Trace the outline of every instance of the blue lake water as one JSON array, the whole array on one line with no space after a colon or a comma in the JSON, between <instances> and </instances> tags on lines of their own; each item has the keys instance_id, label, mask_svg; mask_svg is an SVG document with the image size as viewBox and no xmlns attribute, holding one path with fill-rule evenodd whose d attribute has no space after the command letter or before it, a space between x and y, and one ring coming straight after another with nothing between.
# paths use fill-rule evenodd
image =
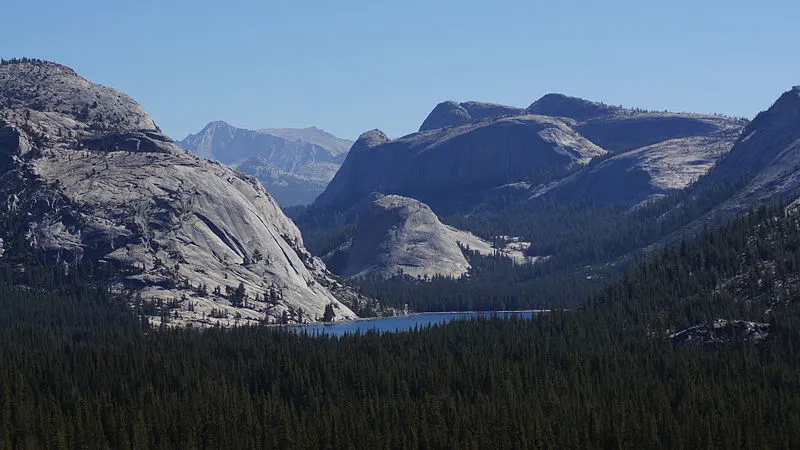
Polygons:
<instances>
[{"instance_id":1,"label":"blue lake water","mask_svg":"<svg viewBox=\"0 0 800 450\"><path fill-rule=\"evenodd\" d=\"M504 311L500 312L467 312L427 313L404 316L328 324L293 326L286 327L287 330L299 333L307 333L311 335L322 335L341 336L347 334L353 334L359 331L363 334L369 331L376 331L381 333L409 331L418 328L423 328L446 323L456 320L468 320L482 317L487 318L495 317L506 318L518 318L529 319L540 312L524 311Z\"/></svg>"}]
</instances>

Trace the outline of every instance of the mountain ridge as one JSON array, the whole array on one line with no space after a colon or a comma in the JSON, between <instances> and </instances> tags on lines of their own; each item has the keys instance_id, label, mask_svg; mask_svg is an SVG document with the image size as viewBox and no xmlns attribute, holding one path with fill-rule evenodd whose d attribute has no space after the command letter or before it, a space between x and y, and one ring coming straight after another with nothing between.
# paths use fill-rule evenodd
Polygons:
<instances>
[{"instance_id":1,"label":"mountain ridge","mask_svg":"<svg viewBox=\"0 0 800 450\"><path fill-rule=\"evenodd\" d=\"M0 193L9 200L5 213L15 219L2 224L2 241L18 246L13 253L6 247L3 257L11 257L28 247L44 253L55 262L67 266L80 261L112 267L116 275L107 282L116 289L136 293L147 306L147 320L168 324L227 325L279 321L284 311L293 322L312 321L321 316L327 304L336 304L339 318L357 317L336 296L358 298L335 280L322 263L305 250L301 234L256 179L186 152L162 133L140 105L123 93L89 82L67 67L43 61L0 65Z\"/></svg>"},{"instance_id":2,"label":"mountain ridge","mask_svg":"<svg viewBox=\"0 0 800 450\"><path fill-rule=\"evenodd\" d=\"M258 178L281 205L287 206L311 203L333 177L343 161L352 142L341 139L315 127L300 129L273 129L251 130L233 126L223 121L209 122L200 132L188 136L178 143L184 148L204 157L217 160Z\"/></svg>"},{"instance_id":3,"label":"mountain ridge","mask_svg":"<svg viewBox=\"0 0 800 450\"><path fill-rule=\"evenodd\" d=\"M438 104L429 114L419 132L391 140L381 133L382 137L362 135L337 174L312 207L318 209L345 208L372 192L409 196L430 203L436 210L437 196L451 195L443 201L464 198L458 191L475 197L477 191L514 186L521 196L520 186L528 186L531 196L580 197L584 191L600 203L639 203L684 188L706 173L715 162L731 148L734 139L746 121L716 115L665 113L616 107L558 94L547 94L525 109L488 103L447 101ZM547 161L547 144L552 154L575 155L573 161L559 166ZM535 151L544 159L536 160L532 155ZM502 165L504 160L514 160L515 164ZM538 133L539 143L532 139L532 133ZM615 183L609 184L602 179L612 179ZM614 161L597 161L608 157ZM626 178L628 172L637 176ZM450 151L453 157L443 156Z\"/></svg>"}]
</instances>

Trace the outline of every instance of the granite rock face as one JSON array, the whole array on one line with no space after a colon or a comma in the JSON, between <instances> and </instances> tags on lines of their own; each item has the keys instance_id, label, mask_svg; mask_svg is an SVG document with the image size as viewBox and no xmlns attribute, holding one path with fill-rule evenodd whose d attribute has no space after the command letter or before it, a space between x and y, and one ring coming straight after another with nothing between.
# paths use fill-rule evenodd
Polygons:
<instances>
[{"instance_id":1,"label":"granite rock face","mask_svg":"<svg viewBox=\"0 0 800 450\"><path fill-rule=\"evenodd\" d=\"M376 130L362 137L326 190L318 198L313 207L320 209L347 210L371 192L409 196L428 203L440 211L440 204L484 198L491 202L492 194L512 188L521 198L549 196L563 200L589 200L595 203L634 205L687 187L704 175L728 151L747 122L743 120L719 116L646 111L612 106L558 94L547 94L525 110L507 106L475 102L457 103L452 101L440 103L429 115L418 132L392 141ZM528 195L519 195L522 187L528 190Z\"/></svg>"},{"instance_id":2,"label":"granite rock face","mask_svg":"<svg viewBox=\"0 0 800 450\"><path fill-rule=\"evenodd\" d=\"M210 123L196 134L190 135L179 142L180 146L205 158L214 159L258 178L280 205L287 206L311 203L325 188L341 165L352 142L338 138L314 127L302 129L273 129L251 130L234 127L224 122L218 121Z\"/></svg>"},{"instance_id":3,"label":"granite rock face","mask_svg":"<svg viewBox=\"0 0 800 450\"><path fill-rule=\"evenodd\" d=\"M292 321L312 321L321 316L327 304L334 304L338 319L356 317L340 300L355 295L333 279L322 261L305 251L300 233L257 180L214 162L208 161L183 150L161 132L137 102L117 91L90 83L65 66L43 62L26 62L0 65L0 150L2 182L0 189L7 211L26 217L25 240L65 265L80 260L112 265L118 270L112 287L137 293L144 303L158 306L159 316L171 325L227 325L279 320L285 311ZM245 292L235 293L240 284Z\"/></svg>"},{"instance_id":4,"label":"granite rock face","mask_svg":"<svg viewBox=\"0 0 800 450\"><path fill-rule=\"evenodd\" d=\"M375 193L373 201L368 202L362 213L352 240L340 249L335 257L343 260L341 276L352 277L377 276L387 278L401 274L413 277L428 278L439 276L458 278L468 273L470 266L463 249L468 249L484 255L490 255L497 252L515 260L520 263L533 262L524 258L523 253L526 247L496 249L489 243L469 233L443 224L429 206L417 200L396 195L383 196Z\"/></svg>"},{"instance_id":5,"label":"granite rock face","mask_svg":"<svg viewBox=\"0 0 800 450\"><path fill-rule=\"evenodd\" d=\"M552 173L565 173L572 168L586 164L594 157L606 154L606 151L581 136L570 125L570 120L531 115L522 115L421 132L393 140L387 140L384 134L376 130L366 133L356 142L340 170L315 203L316 208L348 208L373 192L408 196L424 201L450 196L456 197L524 180L537 179Z\"/></svg>"},{"instance_id":6,"label":"granite rock face","mask_svg":"<svg viewBox=\"0 0 800 450\"><path fill-rule=\"evenodd\" d=\"M458 103L451 101L447 101L439 104L435 107L420 127L419 131L427 131L442 128L464 125L481 121L505 117L523 115L524 109L496 104L471 101L470 102Z\"/></svg>"},{"instance_id":7,"label":"granite rock face","mask_svg":"<svg viewBox=\"0 0 800 450\"><path fill-rule=\"evenodd\" d=\"M720 207L723 212L734 213L751 209L755 205L777 200L791 201L800 196L800 86L796 86L782 95L768 110L758 114L744 130L729 153L709 173L697 187L698 193L716 183L738 184L744 182L742 189Z\"/></svg>"},{"instance_id":8,"label":"granite rock face","mask_svg":"<svg viewBox=\"0 0 800 450\"><path fill-rule=\"evenodd\" d=\"M626 204L631 206L659 198L690 186L708 172L718 160L729 152L738 135L736 130L711 136L692 137L672 139L617 155L587 167L561 180L534 190L534 197L547 197L570 201L587 200L595 204Z\"/></svg>"},{"instance_id":9,"label":"granite rock face","mask_svg":"<svg viewBox=\"0 0 800 450\"><path fill-rule=\"evenodd\" d=\"M739 320L715 319L709 323L694 326L669 335L669 339L674 345L693 348L715 348L732 341L759 343L764 341L770 334L770 324Z\"/></svg>"},{"instance_id":10,"label":"granite rock face","mask_svg":"<svg viewBox=\"0 0 800 450\"><path fill-rule=\"evenodd\" d=\"M746 121L721 116L648 111L611 106L559 94L547 94L527 108L527 113L570 118L576 120L575 128L585 137L605 149L616 153L620 153L652 145L663 141L691 137L705 137L728 133L732 130L741 130Z\"/></svg>"}]
</instances>

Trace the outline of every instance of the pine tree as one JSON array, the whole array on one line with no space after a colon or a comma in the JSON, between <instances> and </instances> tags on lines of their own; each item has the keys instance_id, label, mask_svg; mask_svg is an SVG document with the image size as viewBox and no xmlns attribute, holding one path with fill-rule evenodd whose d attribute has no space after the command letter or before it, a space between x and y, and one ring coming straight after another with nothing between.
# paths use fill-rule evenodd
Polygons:
<instances>
[{"instance_id":1,"label":"pine tree","mask_svg":"<svg viewBox=\"0 0 800 450\"><path fill-rule=\"evenodd\" d=\"M237 306L241 306L245 300L246 292L243 282L240 282L236 289L232 291L231 297L231 301L232 305Z\"/></svg>"},{"instance_id":2,"label":"pine tree","mask_svg":"<svg viewBox=\"0 0 800 450\"><path fill-rule=\"evenodd\" d=\"M327 304L324 311L323 318L322 320L325 322L330 322L334 319L335 315L334 309L332 304Z\"/></svg>"}]
</instances>

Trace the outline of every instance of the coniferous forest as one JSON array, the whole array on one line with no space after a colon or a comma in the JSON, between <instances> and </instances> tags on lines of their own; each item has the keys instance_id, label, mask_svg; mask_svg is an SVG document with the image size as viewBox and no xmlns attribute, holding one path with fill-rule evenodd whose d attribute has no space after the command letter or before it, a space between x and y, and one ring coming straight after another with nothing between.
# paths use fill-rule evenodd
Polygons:
<instances>
[{"instance_id":1,"label":"coniferous forest","mask_svg":"<svg viewBox=\"0 0 800 450\"><path fill-rule=\"evenodd\" d=\"M39 262L35 255L1 266L0 292L0 448L411 448L799 448L800 408L800 315L797 280L800 267L800 219L779 205L759 209L719 229L707 231L694 240L655 253L621 277L590 294L590 299L569 310L557 310L532 320L473 320L399 334L366 334L338 338L297 335L266 327L197 330L152 328L139 319L126 300L103 289L103 274L79 266L66 273ZM764 341L732 338L700 347L682 345L669 337L677 330L718 319L766 321L770 330Z\"/></svg>"}]
</instances>

